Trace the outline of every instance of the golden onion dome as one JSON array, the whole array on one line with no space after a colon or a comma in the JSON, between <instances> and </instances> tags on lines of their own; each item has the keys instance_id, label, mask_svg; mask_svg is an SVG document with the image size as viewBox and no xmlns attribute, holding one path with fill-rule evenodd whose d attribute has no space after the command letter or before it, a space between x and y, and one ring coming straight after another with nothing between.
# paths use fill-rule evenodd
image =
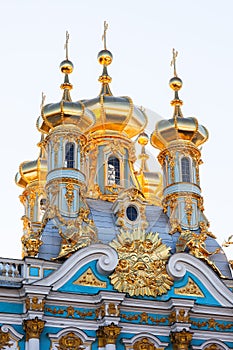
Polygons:
<instances>
[{"instance_id":1,"label":"golden onion dome","mask_svg":"<svg viewBox=\"0 0 233 350\"><path fill-rule=\"evenodd\" d=\"M40 148L40 154L37 160L31 161L26 161L20 164L19 168L19 172L16 174L15 179L16 184L21 187L25 188L29 185L36 182L41 182L46 181L47 169L47 161L45 157L43 146L42 147L43 135L41 141L38 145Z\"/></svg>"},{"instance_id":2,"label":"golden onion dome","mask_svg":"<svg viewBox=\"0 0 233 350\"><path fill-rule=\"evenodd\" d=\"M98 60L103 66L103 70L102 74L99 78L99 82L102 84L100 93L98 97L88 100L82 101L88 110L92 111L95 116L95 122L89 130L89 134L93 135L104 134L110 134L121 133L125 136L130 138L139 134L145 127L147 123L147 118L144 112L138 107L134 105L132 99L129 97L124 96L118 97L113 96L109 86L112 79L108 74L107 67L112 61L112 55L110 51L106 50L102 50L98 55Z\"/></svg>"},{"instance_id":3,"label":"golden onion dome","mask_svg":"<svg viewBox=\"0 0 233 350\"><path fill-rule=\"evenodd\" d=\"M126 137L130 138L139 134L145 127L147 123L147 118L145 114L141 109L134 105L132 99L124 96L118 97L113 96L111 91L109 85L112 80L108 73L107 68L112 62L113 56L106 46L106 33L108 26L105 20L104 25L104 32L103 37L104 45L104 49L99 52L97 57L98 61L103 67L102 75L98 78L101 85L101 90L98 97L88 100L84 100L83 103L88 110L92 111L95 116L95 122L91 127L88 132L91 136L98 135L110 135L122 133Z\"/></svg>"},{"instance_id":4,"label":"golden onion dome","mask_svg":"<svg viewBox=\"0 0 233 350\"><path fill-rule=\"evenodd\" d=\"M70 91L72 88L72 84L70 84L68 74L72 73L73 69L73 63L67 59L60 64L60 68L61 72L65 74L64 84L61 84L61 88L63 91L63 96L61 101L56 103L47 104L41 108L41 115L37 121L37 126L38 130L44 133L48 133L52 130L58 126L63 125L72 125L77 127L79 131L83 133L87 131L94 122L95 118L92 112L86 109L84 105L81 101L75 102L72 101L70 95Z\"/></svg>"},{"instance_id":5,"label":"golden onion dome","mask_svg":"<svg viewBox=\"0 0 233 350\"><path fill-rule=\"evenodd\" d=\"M84 101L85 106L94 113L96 120L92 127L89 129L89 134L93 135L93 134L97 135L121 133L125 136L130 138L135 136L139 134L145 127L147 123L147 118L144 112L139 108L133 104L131 98L127 97L118 97L105 95L101 95L93 99Z\"/></svg>"},{"instance_id":6,"label":"golden onion dome","mask_svg":"<svg viewBox=\"0 0 233 350\"><path fill-rule=\"evenodd\" d=\"M193 117L188 117L184 118L181 109L183 102L179 97L178 92L182 87L183 84L181 79L177 76L175 64L175 60L177 56L177 52L173 49L173 59L172 63L174 66L174 76L169 82L170 87L174 92L174 98L171 102L171 104L174 108L174 113L172 118L168 120L162 120L157 123L154 131L151 136L151 144L156 148L161 150L168 147L167 146L174 141L191 142L197 147L204 143L208 138L208 133L207 129L203 126L199 124L197 119Z\"/></svg>"},{"instance_id":7,"label":"golden onion dome","mask_svg":"<svg viewBox=\"0 0 233 350\"><path fill-rule=\"evenodd\" d=\"M186 118L177 116L168 120L162 120L157 123L154 131L151 136L151 144L156 148L162 150L168 147L171 142L180 140L186 142L191 142L197 147L204 143L208 138L208 133L207 129L203 126L199 124L197 119L193 117Z\"/></svg>"}]
</instances>

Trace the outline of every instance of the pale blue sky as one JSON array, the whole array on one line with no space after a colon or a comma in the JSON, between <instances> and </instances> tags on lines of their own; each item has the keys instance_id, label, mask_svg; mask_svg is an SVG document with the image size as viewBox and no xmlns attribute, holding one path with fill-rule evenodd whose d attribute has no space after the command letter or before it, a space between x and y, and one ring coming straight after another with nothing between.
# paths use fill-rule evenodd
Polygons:
<instances>
[{"instance_id":1,"label":"pale blue sky","mask_svg":"<svg viewBox=\"0 0 233 350\"><path fill-rule=\"evenodd\" d=\"M184 83L180 96L184 100L183 112L185 116L195 116L210 131L210 140L202 147L201 185L203 192L206 216L211 222L210 230L218 236L220 243L233 232L231 226L233 189L232 178L232 124L233 46L232 42L233 30L233 2L229 0L218 1L214 0L175 0L113 1L103 2L87 0L46 1L8 0L0 3L1 81L1 124L0 155L2 164L0 175L1 197L0 211L1 225L1 237L0 256L9 257L21 257L21 248L22 222L23 208L18 199L21 189L14 184L14 177L19 165L22 161L35 159L38 154L36 144L39 140L40 136L35 126L37 117L40 113L41 91L47 95L47 102L59 101L61 94L59 87L63 79L58 67L65 54L63 49L66 29L70 34L70 58L76 67L70 79L74 86L72 94L73 99L92 98L99 93L99 84L97 80L101 72L96 57L102 46L101 38L104 19L109 23L107 46L113 52L114 60L108 71L113 79L111 87L113 94L130 96L136 104L152 109L164 118L168 118L173 114L169 103L173 96L167 84L172 74L170 66L171 54L173 46L179 51L177 70Z\"/></svg>"}]
</instances>

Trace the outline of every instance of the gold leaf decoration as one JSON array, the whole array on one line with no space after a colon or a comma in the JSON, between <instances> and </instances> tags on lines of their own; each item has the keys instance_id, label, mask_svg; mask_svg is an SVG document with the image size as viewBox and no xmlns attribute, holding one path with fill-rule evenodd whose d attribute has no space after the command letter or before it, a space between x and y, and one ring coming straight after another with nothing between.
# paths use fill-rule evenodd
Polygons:
<instances>
[{"instance_id":1,"label":"gold leaf decoration","mask_svg":"<svg viewBox=\"0 0 233 350\"><path fill-rule=\"evenodd\" d=\"M59 341L59 345L57 346L58 350L72 350L79 349L79 348L83 343L80 338L76 336L73 332L71 332L66 335L62 337L61 338Z\"/></svg>"},{"instance_id":2,"label":"gold leaf decoration","mask_svg":"<svg viewBox=\"0 0 233 350\"><path fill-rule=\"evenodd\" d=\"M131 296L155 296L165 294L170 289L173 284L173 280L167 273L166 268L166 264L170 255L169 250L171 249L164 244L163 244L157 233L146 233L145 230L136 229L132 231L125 231L121 230L119 235L117 236L117 240L113 240L110 244L118 253L119 259L118 264L113 274L110 276L111 282L116 290L127 293Z\"/></svg>"},{"instance_id":3,"label":"gold leaf decoration","mask_svg":"<svg viewBox=\"0 0 233 350\"><path fill-rule=\"evenodd\" d=\"M73 284L78 285L95 287L99 287L106 288L106 282L100 280L96 277L91 269L92 268L88 268L77 280L73 282Z\"/></svg>"},{"instance_id":4,"label":"gold leaf decoration","mask_svg":"<svg viewBox=\"0 0 233 350\"><path fill-rule=\"evenodd\" d=\"M185 295L189 296L193 296L204 297L204 295L201 290L195 282L189 277L188 280L187 284L183 287L177 288L175 288L175 294Z\"/></svg>"}]
</instances>

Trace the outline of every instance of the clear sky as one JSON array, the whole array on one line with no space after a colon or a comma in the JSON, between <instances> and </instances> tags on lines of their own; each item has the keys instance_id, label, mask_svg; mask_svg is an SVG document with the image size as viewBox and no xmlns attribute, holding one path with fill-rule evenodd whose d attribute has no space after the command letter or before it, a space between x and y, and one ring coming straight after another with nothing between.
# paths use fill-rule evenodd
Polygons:
<instances>
[{"instance_id":1,"label":"clear sky","mask_svg":"<svg viewBox=\"0 0 233 350\"><path fill-rule=\"evenodd\" d=\"M63 78L58 68L61 61L65 58L64 45L66 29L70 34L70 58L76 68L70 77L75 89L71 93L74 100L95 97L99 92L98 78L101 73L101 68L97 62L96 55L102 48L101 39L104 19L109 23L107 46L113 52L114 60L108 71L113 80L111 86L113 94L131 97L135 104L149 108L165 119L173 116L170 101L174 97L167 83L172 76L170 64L172 47L179 51L177 66L178 74L183 81L183 88L179 95L184 102L183 111L184 116L194 116L209 130L210 136L209 141L202 148L201 184L205 207L205 213L211 224L210 230L217 235L220 243L233 232L231 225L233 192L232 130L233 122L232 110L233 54L233 23L232 19L233 7L233 0L143 0L119 0L115 1L77 0L20 0L0 1L1 84L0 82L1 98L0 115L1 121L0 154L1 163L0 180L1 201L0 206L1 233L0 256L7 257L20 257L23 207L18 198L22 190L15 185L14 178L21 161L37 159L38 154L37 143L41 137L35 126L40 110L41 96L42 90L46 95L46 102L58 102L61 97L60 85ZM151 120L148 132L153 132L155 121Z\"/></svg>"}]
</instances>

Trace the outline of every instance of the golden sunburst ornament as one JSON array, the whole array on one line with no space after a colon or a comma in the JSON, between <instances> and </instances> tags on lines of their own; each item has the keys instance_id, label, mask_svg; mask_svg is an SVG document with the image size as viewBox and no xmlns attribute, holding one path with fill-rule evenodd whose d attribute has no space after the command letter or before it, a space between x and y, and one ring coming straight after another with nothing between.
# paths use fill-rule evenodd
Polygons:
<instances>
[{"instance_id":1,"label":"golden sunburst ornament","mask_svg":"<svg viewBox=\"0 0 233 350\"><path fill-rule=\"evenodd\" d=\"M163 244L158 233L146 233L145 230L136 229L132 231L125 231L121 230L119 235L117 236L117 240L113 240L110 244L118 253L119 259L118 264L113 274L110 276L111 282L116 290L127 293L131 296L155 296L165 294L170 289L173 284L173 280L167 273L166 268L166 264L170 255L170 248Z\"/></svg>"}]
</instances>

